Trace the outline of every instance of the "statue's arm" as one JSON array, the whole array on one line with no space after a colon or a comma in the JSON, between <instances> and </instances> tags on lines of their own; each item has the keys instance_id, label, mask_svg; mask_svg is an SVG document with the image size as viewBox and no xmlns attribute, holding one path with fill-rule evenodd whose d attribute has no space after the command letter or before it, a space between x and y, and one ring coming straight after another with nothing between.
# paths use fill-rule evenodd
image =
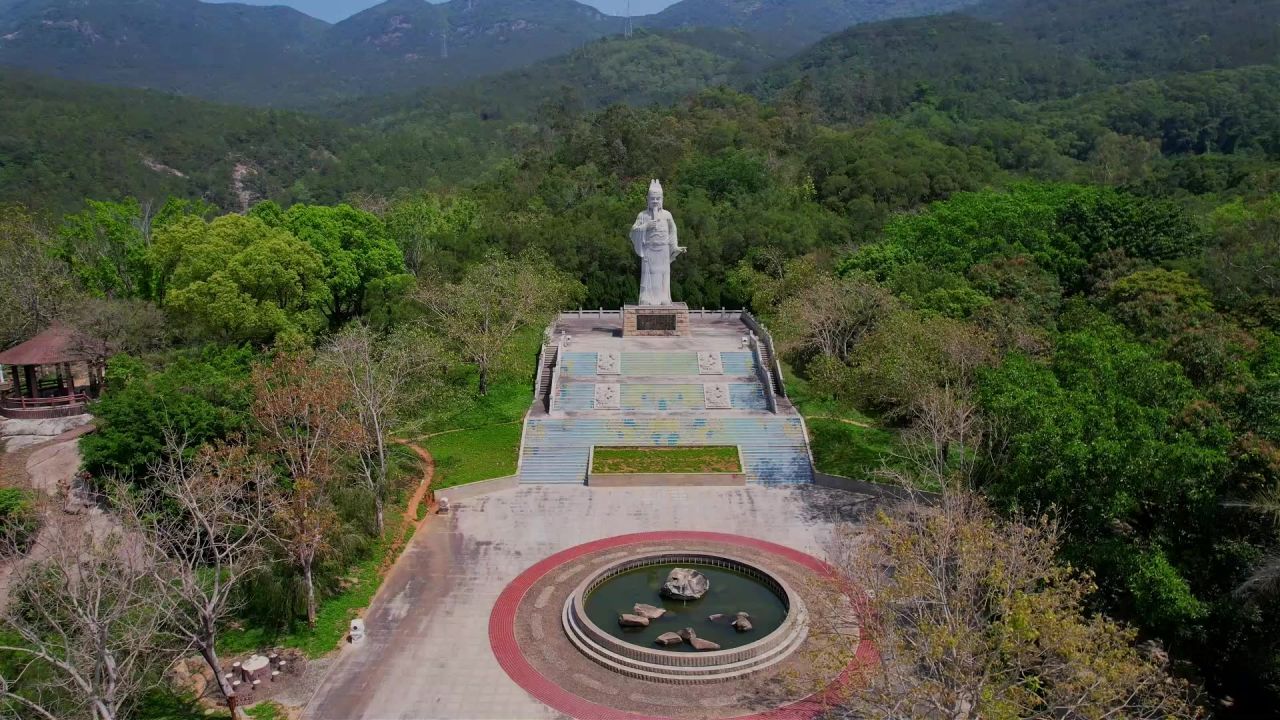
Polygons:
<instances>
[{"instance_id":1,"label":"statue's arm","mask_svg":"<svg viewBox=\"0 0 1280 720\"><path fill-rule=\"evenodd\" d=\"M679 247L677 227L673 217L669 212L666 219L669 227L671 254L672 259L684 253L688 248Z\"/></svg>"},{"instance_id":2,"label":"statue's arm","mask_svg":"<svg viewBox=\"0 0 1280 720\"><path fill-rule=\"evenodd\" d=\"M633 249L637 256L644 257L644 250L643 246L647 223L646 223L643 211L638 217L630 232L630 237L633 245Z\"/></svg>"}]
</instances>

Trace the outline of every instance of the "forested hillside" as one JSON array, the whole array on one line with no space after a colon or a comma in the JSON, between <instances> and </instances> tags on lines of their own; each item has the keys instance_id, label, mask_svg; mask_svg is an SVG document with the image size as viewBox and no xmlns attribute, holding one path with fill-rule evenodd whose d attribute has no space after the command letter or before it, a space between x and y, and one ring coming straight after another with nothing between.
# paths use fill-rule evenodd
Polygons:
<instances>
[{"instance_id":1,"label":"forested hillside","mask_svg":"<svg viewBox=\"0 0 1280 720\"><path fill-rule=\"evenodd\" d=\"M1091 60L1119 77L1146 74L1156 70L1193 71L1274 62L1280 45L1280 8L1268 0L1225 0L1204 3L1197 0L1116 0L1107 4L1088 0L1064 0L1048 3L1031 0L987 0L968 11L979 17L996 21L1015 31Z\"/></svg>"},{"instance_id":2,"label":"forested hillside","mask_svg":"<svg viewBox=\"0 0 1280 720\"><path fill-rule=\"evenodd\" d=\"M432 432L448 419L503 416L502 400L524 411L531 372L508 347L492 401L478 392L479 369L424 309L445 294L502 307L483 290L532 266L557 303L612 308L636 298L635 255L625 235L653 177L661 177L687 253L673 267L672 296L694 307L748 307L772 328L798 404L809 416L819 471L975 497L997 517L1059 532L1057 560L1035 592L977 617L983 631L930 664L972 694L982 717L1078 717L1046 707L1054 677L1018 664L1045 661L1037 632L1062 634L1062 608L1037 605L1040 591L1065 588L1077 601L1066 614L1115 641L1098 657L1051 658L1056 667L1104 663L1096 682L1125 691L1132 653L1161 671L1160 689L1219 718L1269 718L1280 705L1280 605L1276 498L1280 498L1280 109L1279 5L1258 0L1200 3L1177 0L988 1L970 12L859 25L787 59L743 34L719 30L655 31L598 41L561 57L462 87L328 107L330 118L236 108L8 73L0 77L0 192L7 201L0 227L0 270L55 279L36 288L6 287L6 343L53 319L144 312L166 331L116 361L99 431L85 446L95 474L121 473L145 486L157 460L176 456L152 407L168 407L197 444L237 443L266 410L244 391L290 378L331 383L326 364L306 359L355 331L428 354L441 382L408 413ZM295 568L253 580L256 598L236 619L261 634L292 632L314 619ZM332 523L358 539L318 570L319 603L342 596L345 575L371 541L367 511L382 486L342 499ZM1016 678L1011 711L978 659ZM255 168L248 198L233 185L237 164ZM1114 717L1168 717L1119 704L1100 708ZM776 7L767 3L704 4L723 10ZM208 378L199 397L187 397L192 378Z\"/></svg>"},{"instance_id":3,"label":"forested hillside","mask_svg":"<svg viewBox=\"0 0 1280 720\"><path fill-rule=\"evenodd\" d=\"M59 213L76 209L86 197L106 198L127 195L158 199L169 195L203 200L225 209L239 209L267 197L289 202L314 198L332 202L359 188L383 190L429 187L471 176L499 152L498 134L466 118L457 124L442 119L390 133L291 112L237 108L151 92L108 88L35 76L28 73L0 70L0 179L0 201L19 201L34 209Z\"/></svg>"},{"instance_id":4,"label":"forested hillside","mask_svg":"<svg viewBox=\"0 0 1280 720\"><path fill-rule=\"evenodd\" d=\"M853 25L900 17L919 16L948 12L974 4L977 0L683 0L654 15L638 19L638 25L657 28L732 27L765 37L783 47L796 49L806 46L835 31Z\"/></svg>"},{"instance_id":5,"label":"forested hillside","mask_svg":"<svg viewBox=\"0 0 1280 720\"><path fill-rule=\"evenodd\" d=\"M615 37L602 39L566 55L454 88L425 90L414 94L361 99L342 103L328 113L356 121L371 121L382 127L432 123L438 118L463 115L490 125L531 121L542 111L559 104L569 111L597 109L617 102L637 106L672 103L705 88L720 85L743 85L784 53L760 37L737 31L700 28L668 31L637 30L632 38Z\"/></svg>"},{"instance_id":6,"label":"forested hillside","mask_svg":"<svg viewBox=\"0 0 1280 720\"><path fill-rule=\"evenodd\" d=\"M421 0L387 0L331 25L285 7L203 3L198 0L17 0L0 6L0 63L72 79L168 91L215 100L266 106L318 108L338 99L455 84L564 54L600 38L624 33L625 21L573 0L452 0L437 5ZM891 17L938 12L969 4L969 0L791 0L754 3L683 0L660 14L637 22L637 27L741 30L755 37L747 43L793 52L829 33L853 24Z\"/></svg>"}]
</instances>

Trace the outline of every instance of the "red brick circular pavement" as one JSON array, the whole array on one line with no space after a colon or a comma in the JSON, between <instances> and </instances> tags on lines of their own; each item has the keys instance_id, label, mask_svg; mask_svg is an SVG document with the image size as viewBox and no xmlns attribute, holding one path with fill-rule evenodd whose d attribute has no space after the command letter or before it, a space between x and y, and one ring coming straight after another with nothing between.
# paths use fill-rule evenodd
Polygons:
<instances>
[{"instance_id":1,"label":"red brick circular pavement","mask_svg":"<svg viewBox=\"0 0 1280 720\"><path fill-rule=\"evenodd\" d=\"M516 611L529 589L547 573L572 560L594 552L642 542L705 541L737 545L775 554L827 577L836 577L836 570L825 562L787 547L752 538L722 533L686 531L664 531L623 535L579 545L551 555L525 571L504 589L497 600L490 616L489 635L492 649L499 663L512 680L541 702L564 714L585 720L672 720L667 717L638 714L591 702L557 685L540 673L525 659L515 637ZM840 692L858 677L861 672L879 659L877 649L864 637L849 665L822 691L799 701L761 713L737 717L729 720L811 720L829 708Z\"/></svg>"}]
</instances>

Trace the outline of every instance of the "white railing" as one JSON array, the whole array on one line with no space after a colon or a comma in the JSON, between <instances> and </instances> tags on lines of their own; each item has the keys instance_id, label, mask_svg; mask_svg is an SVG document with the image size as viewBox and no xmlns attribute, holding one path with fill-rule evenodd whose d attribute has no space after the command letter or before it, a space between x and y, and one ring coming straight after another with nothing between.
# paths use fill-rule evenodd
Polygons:
<instances>
[{"instance_id":1,"label":"white railing","mask_svg":"<svg viewBox=\"0 0 1280 720\"><path fill-rule=\"evenodd\" d=\"M593 309L585 308L563 312L562 317L573 319L594 318L622 318L623 310L606 310L602 308ZM695 317L701 319L711 318L716 319L728 319L736 317L743 317L747 314L743 310L722 308L716 309L699 308L701 309L689 309L690 317Z\"/></svg>"},{"instance_id":2,"label":"white railing","mask_svg":"<svg viewBox=\"0 0 1280 720\"><path fill-rule=\"evenodd\" d=\"M777 398L769 374L769 370L762 361L760 350L760 342L753 331L749 336L753 359L757 377L762 384L767 406L770 412L777 413Z\"/></svg>"},{"instance_id":3,"label":"white railing","mask_svg":"<svg viewBox=\"0 0 1280 720\"><path fill-rule=\"evenodd\" d=\"M563 338L561 338L556 345L556 361L553 367L551 384L548 391L547 406L548 413L552 413L556 408L560 383L561 369L565 352L565 347Z\"/></svg>"},{"instance_id":4,"label":"white railing","mask_svg":"<svg viewBox=\"0 0 1280 720\"><path fill-rule=\"evenodd\" d=\"M547 345L545 344L540 347L537 362L537 370L535 376L535 381L533 391L534 401L538 399L544 373Z\"/></svg>"},{"instance_id":5,"label":"white railing","mask_svg":"<svg viewBox=\"0 0 1280 720\"><path fill-rule=\"evenodd\" d=\"M772 373L776 379L777 394L787 397L787 393L781 370L780 361L771 334L750 312L743 310L741 314L742 321L757 335L761 338L770 358L770 366L767 371Z\"/></svg>"}]
</instances>

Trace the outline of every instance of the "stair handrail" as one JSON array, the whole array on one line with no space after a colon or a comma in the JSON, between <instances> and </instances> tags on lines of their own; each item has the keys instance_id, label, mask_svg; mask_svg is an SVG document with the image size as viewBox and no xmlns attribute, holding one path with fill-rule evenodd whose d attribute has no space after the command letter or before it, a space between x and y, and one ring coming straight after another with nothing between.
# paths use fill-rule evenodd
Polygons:
<instances>
[{"instance_id":1,"label":"stair handrail","mask_svg":"<svg viewBox=\"0 0 1280 720\"><path fill-rule=\"evenodd\" d=\"M547 343L540 346L538 355L537 368L533 390L534 401L537 401L544 374L545 357L547 349Z\"/></svg>"},{"instance_id":2,"label":"stair handrail","mask_svg":"<svg viewBox=\"0 0 1280 720\"><path fill-rule=\"evenodd\" d=\"M778 355L771 334L749 311L744 309L741 313L741 319L753 332L761 338L770 358L769 372L773 373L776 380L776 392L784 398L788 397Z\"/></svg>"},{"instance_id":3,"label":"stair handrail","mask_svg":"<svg viewBox=\"0 0 1280 720\"><path fill-rule=\"evenodd\" d=\"M546 407L548 414L552 412L558 392L560 381L561 369L562 363L559 361L563 358L564 352L564 339L562 335L557 342L556 349L556 359L553 367L551 384L548 390Z\"/></svg>"},{"instance_id":4,"label":"stair handrail","mask_svg":"<svg viewBox=\"0 0 1280 720\"><path fill-rule=\"evenodd\" d=\"M760 341L754 332L750 332L748 336L753 357L757 378L761 383L764 391L767 407L772 413L777 414L778 410L776 396L768 370L762 361L760 353Z\"/></svg>"}]
</instances>

